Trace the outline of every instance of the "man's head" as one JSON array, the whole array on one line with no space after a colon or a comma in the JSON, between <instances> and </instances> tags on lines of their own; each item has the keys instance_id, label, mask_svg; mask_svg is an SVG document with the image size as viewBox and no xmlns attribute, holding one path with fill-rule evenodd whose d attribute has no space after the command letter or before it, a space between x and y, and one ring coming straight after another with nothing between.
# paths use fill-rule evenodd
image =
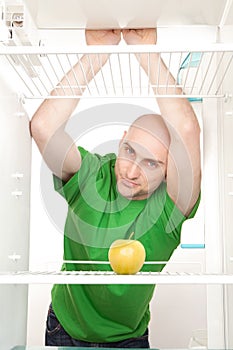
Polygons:
<instances>
[{"instance_id":1,"label":"man's head","mask_svg":"<svg viewBox=\"0 0 233 350\"><path fill-rule=\"evenodd\" d=\"M121 195L129 199L140 200L147 198L157 189L166 176L168 151L170 143L170 136L166 125L162 117L156 114L146 114L136 119L130 127L127 133L125 132L119 146L119 152L116 163L115 170L117 182L117 188Z\"/></svg>"}]
</instances>

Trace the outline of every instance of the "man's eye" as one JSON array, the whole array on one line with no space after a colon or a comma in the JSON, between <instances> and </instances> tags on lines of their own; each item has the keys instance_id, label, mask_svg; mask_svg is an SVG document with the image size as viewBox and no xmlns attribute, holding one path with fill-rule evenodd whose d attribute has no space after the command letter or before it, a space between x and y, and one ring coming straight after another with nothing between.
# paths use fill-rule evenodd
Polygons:
<instances>
[{"instance_id":1,"label":"man's eye","mask_svg":"<svg viewBox=\"0 0 233 350\"><path fill-rule=\"evenodd\" d=\"M130 155L134 154L134 150L131 148L127 146L124 147L125 152L129 154Z\"/></svg>"},{"instance_id":2,"label":"man's eye","mask_svg":"<svg viewBox=\"0 0 233 350\"><path fill-rule=\"evenodd\" d=\"M155 168L158 166L158 162L150 160L147 160L146 163L147 167L152 168L150 169Z\"/></svg>"}]
</instances>

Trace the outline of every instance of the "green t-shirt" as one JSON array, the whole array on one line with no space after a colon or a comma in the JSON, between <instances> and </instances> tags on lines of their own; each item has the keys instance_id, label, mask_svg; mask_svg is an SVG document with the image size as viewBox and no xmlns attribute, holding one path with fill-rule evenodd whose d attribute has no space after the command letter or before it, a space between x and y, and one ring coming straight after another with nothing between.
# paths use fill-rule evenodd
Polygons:
<instances>
[{"instance_id":1,"label":"green t-shirt","mask_svg":"<svg viewBox=\"0 0 233 350\"><path fill-rule=\"evenodd\" d=\"M68 204L68 212L65 226L64 239L64 260L79 260L108 261L108 250L112 242L117 239L128 238L131 232L135 232L135 238L142 242L145 248L147 261L167 261L180 242L180 233L182 224L186 219L175 205L166 192L166 184L162 183L155 193L145 200L129 200L123 197L117 192L114 168L116 157L113 153L102 156L93 154L79 147L82 158L82 164L80 170L66 183L54 176L55 189L65 198ZM154 290L155 285L55 285L52 290L52 305L58 319L63 327L72 338L93 342L112 342L119 341L132 337L141 336L147 328L150 318L149 304ZM111 270L110 265L80 264L63 263L62 270ZM147 264L143 266L142 271L161 271L165 265L161 264L152 265ZM194 216L198 206L198 201L189 218Z\"/></svg>"}]
</instances>

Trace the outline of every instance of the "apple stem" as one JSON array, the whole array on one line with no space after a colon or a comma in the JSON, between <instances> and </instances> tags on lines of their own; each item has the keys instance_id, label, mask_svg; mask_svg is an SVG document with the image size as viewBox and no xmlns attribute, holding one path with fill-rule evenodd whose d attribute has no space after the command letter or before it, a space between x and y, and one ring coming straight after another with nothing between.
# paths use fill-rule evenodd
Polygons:
<instances>
[{"instance_id":1,"label":"apple stem","mask_svg":"<svg viewBox=\"0 0 233 350\"><path fill-rule=\"evenodd\" d=\"M134 233L134 230L130 235L128 239L131 239L133 237Z\"/></svg>"}]
</instances>

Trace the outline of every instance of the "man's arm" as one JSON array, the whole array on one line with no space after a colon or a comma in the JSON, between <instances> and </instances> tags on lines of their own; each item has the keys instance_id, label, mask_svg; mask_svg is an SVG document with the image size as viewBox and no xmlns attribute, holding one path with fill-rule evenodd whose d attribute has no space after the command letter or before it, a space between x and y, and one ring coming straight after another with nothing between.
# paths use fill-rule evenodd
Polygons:
<instances>
[{"instance_id":1,"label":"man's arm","mask_svg":"<svg viewBox=\"0 0 233 350\"><path fill-rule=\"evenodd\" d=\"M54 174L66 181L67 181L79 170L81 163L81 156L74 142L71 138L65 131L65 127L68 120L75 109L79 101L77 98L59 98L57 99L47 99L43 102L35 113L31 121L31 133L44 159ZM97 74L100 69L100 59L104 65L110 56L107 54L103 54L99 58L97 54L92 56L85 55L81 58L81 62L77 63L70 72L68 72L58 85L67 86L66 90L59 89L61 95L72 95L75 93L80 94L80 89L70 91L69 86L76 85L75 75L79 82L80 86L84 86L87 82L89 83L93 77L93 73ZM113 45L119 43L121 34L119 30L87 30L85 31L87 45ZM52 96L56 96L56 92L54 89L51 93ZM83 72L85 72L86 80L85 80Z\"/></svg>"},{"instance_id":2,"label":"man's arm","mask_svg":"<svg viewBox=\"0 0 233 350\"><path fill-rule=\"evenodd\" d=\"M171 141L169 149L167 172L166 181L167 179L167 190L169 195L185 216L189 214L197 201L200 191L201 177L200 144L200 129L197 118L189 101L185 98L174 97L162 98L157 97L157 102L162 116L167 124L171 137ZM148 67L148 54L142 54L138 58L141 66L150 77L150 82L155 85L159 80L159 84L168 87L156 89L155 93L172 95L176 94L178 95L182 94L182 90L178 87L174 92L174 87L168 86L175 86L175 80L164 63L159 54L155 53L150 55L150 64ZM157 34L156 29L149 29L129 30L127 29L123 31L123 37L128 44L156 44L157 40Z\"/></svg>"}]
</instances>

